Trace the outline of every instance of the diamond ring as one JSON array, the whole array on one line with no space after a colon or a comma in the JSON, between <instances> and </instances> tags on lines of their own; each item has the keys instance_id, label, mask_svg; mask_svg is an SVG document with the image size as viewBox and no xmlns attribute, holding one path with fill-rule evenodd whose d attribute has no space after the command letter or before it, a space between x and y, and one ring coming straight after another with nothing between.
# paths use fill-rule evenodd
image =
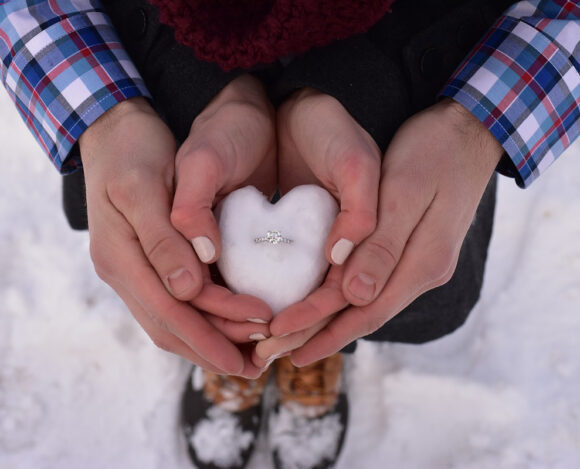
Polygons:
<instances>
[{"instance_id":1,"label":"diamond ring","mask_svg":"<svg viewBox=\"0 0 580 469\"><path fill-rule=\"evenodd\" d=\"M280 243L284 243L289 244L293 243L293 240L286 238L284 238L280 232L275 230L268 230L265 237L259 237L254 239L254 243L261 243L265 242L271 244L276 245Z\"/></svg>"}]
</instances>

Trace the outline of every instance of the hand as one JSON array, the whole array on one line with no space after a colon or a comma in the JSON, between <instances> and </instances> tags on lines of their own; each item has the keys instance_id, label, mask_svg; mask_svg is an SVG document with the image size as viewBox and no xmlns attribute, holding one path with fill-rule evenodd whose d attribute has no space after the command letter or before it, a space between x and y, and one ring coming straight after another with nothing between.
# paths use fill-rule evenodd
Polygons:
<instances>
[{"instance_id":1,"label":"hand","mask_svg":"<svg viewBox=\"0 0 580 469\"><path fill-rule=\"evenodd\" d=\"M446 283L454 272L461 246L486 186L503 152L502 148L488 130L467 110L453 101L446 99L409 119L396 134L387 151L383 161L377 229L354 251L345 267L340 292L328 293L336 298L342 293L353 306L340 313L322 330L291 356L295 364L304 365L334 353L358 338L374 332L424 292ZM276 335L292 333L318 323L335 312L330 308L314 308L302 303L289 308L272 322L271 331ZM294 319L292 307L300 314Z\"/></svg>"},{"instance_id":2,"label":"hand","mask_svg":"<svg viewBox=\"0 0 580 469\"><path fill-rule=\"evenodd\" d=\"M342 309L348 304L344 297L335 295L340 289L342 270L341 265L345 262L353 248L374 231L377 218L377 204L380 173L380 151L372 138L348 113L336 99L312 89L303 89L291 97L278 111L278 138L279 184L283 194L298 185L311 183L323 185L340 202L340 212L330 231L326 244L326 256L333 266L323 285L300 304L308 312L313 308L322 308L327 315ZM269 356L286 352L303 343L329 321L325 316L316 325L312 322L304 323L300 317L295 317L294 330L304 329L298 337L273 338L260 342L256 347L255 363L262 367ZM280 316L283 325L285 320L292 321L283 311ZM275 319L273 325L281 320Z\"/></svg>"},{"instance_id":3,"label":"hand","mask_svg":"<svg viewBox=\"0 0 580 469\"><path fill-rule=\"evenodd\" d=\"M176 145L170 131L142 98L134 98L119 104L107 112L84 133L80 140L80 144L87 188L87 200L92 256L97 274L115 289L128 306L137 320L160 348L176 353L205 368L219 373L242 374L255 374L255 369L232 342L219 332L197 311L184 301L196 297L202 288L203 272L190 244L170 223ZM252 316L268 319L271 313L266 306L261 306L252 300Z\"/></svg>"},{"instance_id":4,"label":"hand","mask_svg":"<svg viewBox=\"0 0 580 469\"><path fill-rule=\"evenodd\" d=\"M381 156L379 149L372 138L349 114L335 98L312 89L306 88L296 93L279 108L277 121L278 139L279 183L282 194L301 184L318 184L323 186L339 201L340 211L329 233L326 245L326 257L333 265L342 265L357 244L373 232L377 219L377 206Z\"/></svg>"},{"instance_id":5,"label":"hand","mask_svg":"<svg viewBox=\"0 0 580 469\"><path fill-rule=\"evenodd\" d=\"M191 241L200 260L207 264L214 262L220 256L221 242L219 230L212 209L223 197L241 186L253 185L267 195L273 195L276 187L276 147L274 111L260 82L249 75L243 75L232 82L217 95L194 121L188 137L178 151L175 162L176 174L176 186L171 217L172 223L184 238ZM231 296L230 291L213 283L208 267L203 267L204 286L201 293L193 299L192 304L207 313L205 317L228 338L237 343L248 343L255 334L270 335L268 325L248 322L248 318L265 322L271 320L271 312L268 307L268 315L264 315L265 303L246 295ZM223 300L230 297L229 303Z\"/></svg>"}]
</instances>

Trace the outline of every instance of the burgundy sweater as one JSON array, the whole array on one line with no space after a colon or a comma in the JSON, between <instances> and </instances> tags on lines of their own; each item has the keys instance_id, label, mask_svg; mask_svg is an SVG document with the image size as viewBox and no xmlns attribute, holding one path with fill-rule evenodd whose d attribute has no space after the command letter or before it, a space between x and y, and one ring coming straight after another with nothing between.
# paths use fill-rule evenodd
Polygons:
<instances>
[{"instance_id":1,"label":"burgundy sweater","mask_svg":"<svg viewBox=\"0 0 580 469\"><path fill-rule=\"evenodd\" d=\"M258 64L268 64L281 57L303 53L313 47L320 47L367 30L389 11L394 0L149 0L160 9L160 21L174 28L176 40L192 49L198 59L219 64L226 71L238 68L248 69Z\"/></svg>"}]
</instances>

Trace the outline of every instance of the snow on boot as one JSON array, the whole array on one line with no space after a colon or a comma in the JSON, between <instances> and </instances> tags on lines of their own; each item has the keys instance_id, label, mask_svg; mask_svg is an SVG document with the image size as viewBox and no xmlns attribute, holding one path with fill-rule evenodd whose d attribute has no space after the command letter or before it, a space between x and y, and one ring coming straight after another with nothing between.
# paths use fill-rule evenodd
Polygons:
<instances>
[{"instance_id":1,"label":"snow on boot","mask_svg":"<svg viewBox=\"0 0 580 469\"><path fill-rule=\"evenodd\" d=\"M240 377L219 375L194 367L182 399L182 426L187 441L190 458L198 469L241 469L245 467L251 455L260 427L262 411L262 397L268 377L267 372L256 380L248 380Z\"/></svg>"},{"instance_id":2,"label":"snow on boot","mask_svg":"<svg viewBox=\"0 0 580 469\"><path fill-rule=\"evenodd\" d=\"M338 353L313 364L300 368L294 366L287 356L276 361L276 381L278 393L278 403L268 419L269 442L277 469L328 469L333 467L343 446L348 418L348 401L342 385L342 356Z\"/></svg>"}]
</instances>

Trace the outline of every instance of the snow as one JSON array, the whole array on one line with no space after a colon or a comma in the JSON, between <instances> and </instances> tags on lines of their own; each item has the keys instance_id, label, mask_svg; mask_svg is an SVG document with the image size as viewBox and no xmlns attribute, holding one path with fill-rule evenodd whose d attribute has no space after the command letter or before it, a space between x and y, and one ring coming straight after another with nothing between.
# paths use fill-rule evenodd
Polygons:
<instances>
[{"instance_id":1,"label":"snow","mask_svg":"<svg viewBox=\"0 0 580 469\"><path fill-rule=\"evenodd\" d=\"M253 186L244 187L231 193L221 202L216 211L222 236L222 250L217 265L226 283L234 292L254 295L265 301L275 313L304 298L321 283L329 266L324 254L325 241L338 212L338 206L335 200L327 191L316 185L302 185L291 190L275 204L271 204L263 194ZM274 242L266 241L269 237Z\"/></svg>"},{"instance_id":2,"label":"snow","mask_svg":"<svg viewBox=\"0 0 580 469\"><path fill-rule=\"evenodd\" d=\"M351 401L350 426L337 469L357 468L438 469L575 469L580 467L580 245L580 147L578 143L528 190L522 191L509 179L500 182L498 213L482 297L466 326L450 336L422 346L362 344L348 365L347 387ZM0 93L0 132L2 169L0 173L0 465L1 469L142 469L191 467L178 424L179 396L188 378L189 364L155 347L111 290L95 276L89 259L87 234L69 231L60 208L60 179L15 113L6 93ZM272 469L263 435L249 469Z\"/></svg>"},{"instance_id":3,"label":"snow","mask_svg":"<svg viewBox=\"0 0 580 469\"><path fill-rule=\"evenodd\" d=\"M338 413L330 413L325 416L313 419L295 414L287 405L281 405L276 412L270 413L268 429L270 433L268 439L270 448L278 452L279 458L283 469L309 469L319 464L324 460L331 460L336 453L343 427Z\"/></svg>"},{"instance_id":4,"label":"snow","mask_svg":"<svg viewBox=\"0 0 580 469\"><path fill-rule=\"evenodd\" d=\"M230 412L217 406L211 406L208 411L207 418L200 421L194 429L190 438L190 442L201 462L206 463L212 463L217 466L225 468L242 464L242 452L248 449L254 441L254 434L250 431L243 431L234 415Z\"/></svg>"}]
</instances>

